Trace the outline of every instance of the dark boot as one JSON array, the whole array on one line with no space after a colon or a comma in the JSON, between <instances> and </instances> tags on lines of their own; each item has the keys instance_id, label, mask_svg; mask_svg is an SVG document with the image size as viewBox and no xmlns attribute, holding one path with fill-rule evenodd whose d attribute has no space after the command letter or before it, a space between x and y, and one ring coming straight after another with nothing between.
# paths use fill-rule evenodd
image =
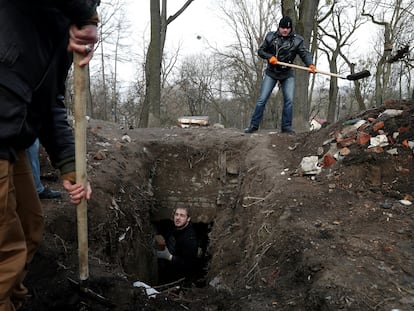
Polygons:
<instances>
[{"instance_id":1,"label":"dark boot","mask_svg":"<svg viewBox=\"0 0 414 311\"><path fill-rule=\"evenodd\" d=\"M42 192L38 193L40 199L57 199L62 197L62 193L59 191L52 190L47 187L44 187L44 189Z\"/></svg>"},{"instance_id":2,"label":"dark boot","mask_svg":"<svg viewBox=\"0 0 414 311\"><path fill-rule=\"evenodd\" d=\"M295 131L291 128L285 128L287 129L282 129L282 133L291 134L295 134Z\"/></svg>"},{"instance_id":3,"label":"dark boot","mask_svg":"<svg viewBox=\"0 0 414 311\"><path fill-rule=\"evenodd\" d=\"M244 129L244 133L252 133L257 131L258 129L258 127L251 125L250 126Z\"/></svg>"}]
</instances>

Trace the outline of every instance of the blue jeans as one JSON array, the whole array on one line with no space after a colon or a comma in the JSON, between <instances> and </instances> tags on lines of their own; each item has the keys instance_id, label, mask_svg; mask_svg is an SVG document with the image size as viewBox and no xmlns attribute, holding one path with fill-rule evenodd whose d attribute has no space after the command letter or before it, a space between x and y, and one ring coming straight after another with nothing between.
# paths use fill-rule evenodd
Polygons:
<instances>
[{"instance_id":1,"label":"blue jeans","mask_svg":"<svg viewBox=\"0 0 414 311\"><path fill-rule=\"evenodd\" d=\"M294 97L295 79L294 77L290 77L280 81L283 97L283 107L282 116L281 131L288 131L292 130L293 104ZM264 77L261 86L260 95L256 103L255 109L252 116L250 124L251 127L259 128L259 125L262 119L266 104L278 80L276 80L264 73Z\"/></svg>"},{"instance_id":2,"label":"blue jeans","mask_svg":"<svg viewBox=\"0 0 414 311\"><path fill-rule=\"evenodd\" d=\"M44 187L41 181L40 176L40 172L39 151L39 141L37 138L34 143L27 149L27 153L28 157L32 170L32 174L34 179L36 190L39 193L43 191Z\"/></svg>"}]
</instances>

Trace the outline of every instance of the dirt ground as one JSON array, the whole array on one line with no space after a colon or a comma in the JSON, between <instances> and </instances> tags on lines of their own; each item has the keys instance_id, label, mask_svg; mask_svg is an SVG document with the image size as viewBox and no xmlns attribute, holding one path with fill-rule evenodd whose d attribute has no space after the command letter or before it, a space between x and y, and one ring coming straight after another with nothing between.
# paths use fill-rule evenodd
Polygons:
<instances>
[{"instance_id":1,"label":"dirt ground","mask_svg":"<svg viewBox=\"0 0 414 311\"><path fill-rule=\"evenodd\" d=\"M414 226L413 187L414 101L389 102L379 108L369 110L313 132L288 135L268 130L260 130L254 134L244 134L241 130L220 128L122 129L113 124L91 119L88 128L88 174L93 186L93 197L88 204L89 260L89 278L86 284L74 285L67 278L79 281L76 212L66 195L60 200L43 201L46 224L44 241L30 268L27 281L31 296L26 306L32 310L200 310L208 311L229 310L414 310ZM173 200L193 205L193 222L198 224L207 238L203 256L208 263L206 274L191 288L166 287L157 283L157 270L152 245L156 221L164 219L163 212ZM42 153L42 174L44 183L55 189L62 189L57 175ZM148 298L142 288L132 286L135 281L144 282L161 292L154 298ZM301 164L303 158L317 155L318 165L313 166L315 173L308 173ZM364 137L378 138L379 133L387 137L380 147L376 139L365 141Z\"/></svg>"}]
</instances>

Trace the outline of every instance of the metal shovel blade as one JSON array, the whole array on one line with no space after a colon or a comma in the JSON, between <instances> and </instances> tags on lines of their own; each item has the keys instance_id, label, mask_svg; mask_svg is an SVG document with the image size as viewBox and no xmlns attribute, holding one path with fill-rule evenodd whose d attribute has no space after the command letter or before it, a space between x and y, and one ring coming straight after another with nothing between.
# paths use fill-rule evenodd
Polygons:
<instances>
[{"instance_id":1,"label":"metal shovel blade","mask_svg":"<svg viewBox=\"0 0 414 311\"><path fill-rule=\"evenodd\" d=\"M369 71L367 70L363 70L363 71L353 74L347 76L346 78L349 80L353 81L368 77L371 75Z\"/></svg>"}]
</instances>

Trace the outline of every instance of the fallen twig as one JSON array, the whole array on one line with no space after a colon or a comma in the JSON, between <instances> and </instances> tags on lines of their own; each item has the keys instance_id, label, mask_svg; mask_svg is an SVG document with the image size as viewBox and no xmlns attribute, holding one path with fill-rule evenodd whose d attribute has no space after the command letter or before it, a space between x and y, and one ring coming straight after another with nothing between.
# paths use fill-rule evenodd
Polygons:
<instances>
[{"instance_id":1,"label":"fallen twig","mask_svg":"<svg viewBox=\"0 0 414 311\"><path fill-rule=\"evenodd\" d=\"M161 290L161 292L164 288L168 288L167 289L172 287L181 283L186 279L184 278L180 278L182 279L179 279L175 281L168 283L156 286L151 287L157 290Z\"/></svg>"},{"instance_id":2,"label":"fallen twig","mask_svg":"<svg viewBox=\"0 0 414 311\"><path fill-rule=\"evenodd\" d=\"M249 207L253 205L257 204L264 201L270 196L271 192L270 193L266 195L266 196L262 198L258 197L252 197L248 196L243 199L255 199L256 201L249 204L243 204L243 207Z\"/></svg>"},{"instance_id":3,"label":"fallen twig","mask_svg":"<svg viewBox=\"0 0 414 311\"><path fill-rule=\"evenodd\" d=\"M246 278L256 269L265 253L272 247L273 243L269 243L265 249L257 256L256 257L256 261L252 268L249 271L246 275ZM254 275L254 273L247 281L247 283L251 280Z\"/></svg>"}]
</instances>

